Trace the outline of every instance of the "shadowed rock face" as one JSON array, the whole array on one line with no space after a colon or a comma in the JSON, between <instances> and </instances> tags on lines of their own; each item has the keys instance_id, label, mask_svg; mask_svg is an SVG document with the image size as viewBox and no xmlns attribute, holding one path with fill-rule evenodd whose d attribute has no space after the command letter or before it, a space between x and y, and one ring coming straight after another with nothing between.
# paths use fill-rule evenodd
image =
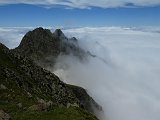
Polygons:
<instances>
[{"instance_id":1,"label":"shadowed rock face","mask_svg":"<svg viewBox=\"0 0 160 120\"><path fill-rule=\"evenodd\" d=\"M68 40L68 39L60 29L56 29L54 33L53 34L55 38L62 40Z\"/></svg>"},{"instance_id":2,"label":"shadowed rock face","mask_svg":"<svg viewBox=\"0 0 160 120\"><path fill-rule=\"evenodd\" d=\"M84 107L82 108L86 109L92 113L94 113L94 110L101 111L103 111L101 106L96 103L92 98L93 97L91 97L87 94L86 90L81 87L70 85L66 86L73 91L73 92L80 101L80 105L83 105L80 107Z\"/></svg>"},{"instance_id":3,"label":"shadowed rock face","mask_svg":"<svg viewBox=\"0 0 160 120\"><path fill-rule=\"evenodd\" d=\"M54 34L53 32L52 34L51 31L47 29L39 28L36 29L28 32L23 38L19 46L13 50L13 51L22 55L28 57L38 64L45 68L50 67L48 66L53 67L55 60L59 54L71 54L81 59L85 58L86 54L86 52L79 47L78 44L77 39L75 38L68 39L60 29L55 30Z\"/></svg>"}]
</instances>

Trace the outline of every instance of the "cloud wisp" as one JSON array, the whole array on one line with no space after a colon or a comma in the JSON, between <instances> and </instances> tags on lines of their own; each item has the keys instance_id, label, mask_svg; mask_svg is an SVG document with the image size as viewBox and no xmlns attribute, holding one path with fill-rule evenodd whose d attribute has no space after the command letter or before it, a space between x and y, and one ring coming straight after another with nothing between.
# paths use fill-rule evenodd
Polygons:
<instances>
[{"instance_id":1,"label":"cloud wisp","mask_svg":"<svg viewBox=\"0 0 160 120\"><path fill-rule=\"evenodd\" d=\"M39 1L35 0L1 0L0 3L1 5L10 4L17 4L21 3L24 4L41 5L47 7L52 7L56 5L59 5L66 6L66 8L83 8L81 9L94 7L107 8L115 8L120 7L137 6L155 6L160 5L160 1L158 0L111 0L113 1L109 0L97 0L99 1L95 0L37 0Z\"/></svg>"}]
</instances>

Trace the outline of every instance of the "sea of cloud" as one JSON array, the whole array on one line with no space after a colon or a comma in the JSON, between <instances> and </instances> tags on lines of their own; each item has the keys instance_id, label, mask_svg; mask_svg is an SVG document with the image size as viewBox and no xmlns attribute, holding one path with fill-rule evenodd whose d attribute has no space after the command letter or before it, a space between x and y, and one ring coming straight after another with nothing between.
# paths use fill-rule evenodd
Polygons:
<instances>
[{"instance_id":1,"label":"sea of cloud","mask_svg":"<svg viewBox=\"0 0 160 120\"><path fill-rule=\"evenodd\" d=\"M34 28L32 27L0 27L0 42L4 44L11 49L17 47L19 44L22 38L26 33L27 32L32 29Z\"/></svg>"},{"instance_id":2,"label":"sea of cloud","mask_svg":"<svg viewBox=\"0 0 160 120\"><path fill-rule=\"evenodd\" d=\"M76 57L72 56L59 56L55 68L53 68L53 72L59 76L63 80L68 83L81 86L85 88L88 92L103 108L104 112L104 116L98 116L103 120L160 120L160 113L159 115L160 107L160 52L160 34L158 30L146 30L132 28L110 27L105 27L95 28L88 27L84 28L65 29L64 32L68 37L74 36L79 39L79 45L84 49L89 51L98 57L91 57L85 62L80 62ZM19 44L20 40L26 29L22 29L18 28L14 31L6 28L1 28L0 31L5 31L0 33L0 41L6 44L8 47L13 48ZM9 40L9 34L11 34L10 38ZM19 32L14 32L17 30Z\"/></svg>"},{"instance_id":3,"label":"sea of cloud","mask_svg":"<svg viewBox=\"0 0 160 120\"><path fill-rule=\"evenodd\" d=\"M72 84L79 85L87 89L89 93L99 104L103 106L105 117L100 119L109 120L160 120L160 113L159 115L160 108L160 61L160 32L149 32L149 30L143 30L127 28L113 27L103 27L101 28L85 28L69 29L64 32L69 36L73 36L77 37L80 41L80 46L84 49L89 51L93 54L97 56L96 58L90 58L88 62L84 63L80 62L72 56L60 56L58 60L57 67L54 72L67 82Z\"/></svg>"}]
</instances>

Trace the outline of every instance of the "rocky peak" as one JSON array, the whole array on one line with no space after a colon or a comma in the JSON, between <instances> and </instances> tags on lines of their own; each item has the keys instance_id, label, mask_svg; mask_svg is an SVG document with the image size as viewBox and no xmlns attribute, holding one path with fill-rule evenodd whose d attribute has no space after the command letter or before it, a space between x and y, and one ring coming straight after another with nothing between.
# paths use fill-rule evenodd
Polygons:
<instances>
[{"instance_id":1,"label":"rocky peak","mask_svg":"<svg viewBox=\"0 0 160 120\"><path fill-rule=\"evenodd\" d=\"M68 39L61 30L62 29L56 29L54 33L53 34L55 37L61 40L67 40Z\"/></svg>"},{"instance_id":2,"label":"rocky peak","mask_svg":"<svg viewBox=\"0 0 160 120\"><path fill-rule=\"evenodd\" d=\"M54 35L58 37L62 35L63 34L64 35L62 31L60 30L62 29L56 29L54 33Z\"/></svg>"},{"instance_id":3,"label":"rocky peak","mask_svg":"<svg viewBox=\"0 0 160 120\"><path fill-rule=\"evenodd\" d=\"M57 56L60 52L60 47L59 43L60 44L58 40L54 37L50 30L46 29L44 29L40 27L41 28L37 28L32 31L29 31L23 38L20 44L17 48L12 51L14 51L21 54L22 55L30 58L35 61L38 61L43 59L47 57L52 55L53 56Z\"/></svg>"},{"instance_id":4,"label":"rocky peak","mask_svg":"<svg viewBox=\"0 0 160 120\"><path fill-rule=\"evenodd\" d=\"M29 31L23 38L19 46L12 51L18 52L17 53L30 58L35 62L39 64L43 67L53 66L54 62L56 58L59 54L73 54L73 55L78 57L82 59L85 54L85 51L78 47L78 40L74 37L70 39L68 39L60 29L56 29L54 33L47 29L44 29L40 27L41 28L37 28L32 31Z\"/></svg>"},{"instance_id":5,"label":"rocky peak","mask_svg":"<svg viewBox=\"0 0 160 120\"><path fill-rule=\"evenodd\" d=\"M40 27L41 28L37 28L32 31L29 31L23 38L19 46L19 47L23 47L27 45L29 45L29 47L35 47L39 45L40 44L47 42L51 42L55 41L52 39L54 39L52 34L50 30L46 29L44 29Z\"/></svg>"}]
</instances>

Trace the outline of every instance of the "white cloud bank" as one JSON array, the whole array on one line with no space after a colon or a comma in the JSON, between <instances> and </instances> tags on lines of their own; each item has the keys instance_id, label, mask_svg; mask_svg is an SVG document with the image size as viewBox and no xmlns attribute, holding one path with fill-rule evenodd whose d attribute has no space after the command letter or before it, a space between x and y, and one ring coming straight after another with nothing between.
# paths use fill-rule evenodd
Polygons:
<instances>
[{"instance_id":1,"label":"white cloud bank","mask_svg":"<svg viewBox=\"0 0 160 120\"><path fill-rule=\"evenodd\" d=\"M17 47L22 39L22 38L25 34L27 32L32 29L34 28L31 27L25 27L27 28L23 27L19 27L21 28L15 27L10 27L12 28L7 27L9 28L3 27L5 28L1 27L0 30L0 42L4 44L8 47L10 48L14 48Z\"/></svg>"},{"instance_id":2,"label":"white cloud bank","mask_svg":"<svg viewBox=\"0 0 160 120\"><path fill-rule=\"evenodd\" d=\"M77 59L71 56L60 56L56 65L56 67L53 71L63 80L67 82L72 84L79 85L87 89L89 93L99 104L103 106L104 111L105 115L101 120L160 120L160 113L159 115L160 107L160 54L160 34L157 29L150 31L146 29L142 31L136 29L111 27L104 27L100 28L81 28L64 30L65 34L69 36L74 36L78 38L80 43L80 46L98 56L98 58L90 58L88 62L84 63L79 62ZM20 29L18 29L19 33L8 29L9 33L4 36L4 42L5 40L5 36L7 36L8 46L16 45L13 43L14 39L18 43L16 36L19 38ZM14 35L11 41L9 41L9 34ZM2 36L3 32L0 32L0 36ZM12 31L15 34L11 34Z\"/></svg>"},{"instance_id":3,"label":"white cloud bank","mask_svg":"<svg viewBox=\"0 0 160 120\"><path fill-rule=\"evenodd\" d=\"M69 56L60 56L57 65L57 69L53 70L56 74L69 83L79 85L87 89L97 102L102 105L104 110L105 116L102 120L160 120L160 113L159 115L160 107L160 55L160 33L154 32L146 32L140 31L124 28L105 28L82 28L66 30L65 33L69 36L75 36L79 38L81 47L92 52L94 54L98 56L98 58L92 58L86 63L81 63L77 61L75 57Z\"/></svg>"},{"instance_id":4,"label":"white cloud bank","mask_svg":"<svg viewBox=\"0 0 160 120\"><path fill-rule=\"evenodd\" d=\"M61 5L72 8L86 8L95 7L108 8L121 7L125 7L129 5L140 6L151 6L160 5L160 0L0 0L0 4L4 5L5 4L15 4L20 3L29 4L38 5L42 5L50 7L57 5Z\"/></svg>"}]
</instances>

